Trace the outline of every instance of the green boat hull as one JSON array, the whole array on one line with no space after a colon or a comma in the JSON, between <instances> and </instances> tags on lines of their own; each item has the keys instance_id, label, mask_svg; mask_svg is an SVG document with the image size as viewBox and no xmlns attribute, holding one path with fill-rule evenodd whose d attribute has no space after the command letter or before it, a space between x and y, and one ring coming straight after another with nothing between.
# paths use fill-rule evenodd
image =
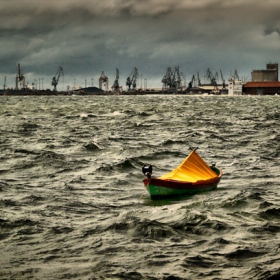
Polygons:
<instances>
[{"instance_id":1,"label":"green boat hull","mask_svg":"<svg viewBox=\"0 0 280 280\"><path fill-rule=\"evenodd\" d=\"M159 199L176 197L181 196L193 195L195 194L213 190L217 188L218 183L213 184L208 186L198 187L183 189L170 188L161 186L156 186L150 183L151 184L145 185L145 186L150 195L152 199Z\"/></svg>"},{"instance_id":2,"label":"green boat hull","mask_svg":"<svg viewBox=\"0 0 280 280\"><path fill-rule=\"evenodd\" d=\"M211 166L211 169L217 173L218 177L211 180L202 181L199 183L195 183L179 181L167 180L162 179L158 178L147 177L147 178L143 180L144 184L152 199L162 199L183 196L192 195L203 192L210 191L216 189L222 176L222 171L216 167Z\"/></svg>"}]
</instances>

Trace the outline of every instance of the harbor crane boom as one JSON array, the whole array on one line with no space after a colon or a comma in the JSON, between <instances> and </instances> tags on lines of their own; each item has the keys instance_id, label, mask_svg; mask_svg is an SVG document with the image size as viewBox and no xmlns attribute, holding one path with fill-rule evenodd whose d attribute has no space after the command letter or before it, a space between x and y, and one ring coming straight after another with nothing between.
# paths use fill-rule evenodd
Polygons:
<instances>
[{"instance_id":1,"label":"harbor crane boom","mask_svg":"<svg viewBox=\"0 0 280 280\"><path fill-rule=\"evenodd\" d=\"M210 84L214 86L214 90L212 91L216 92L220 92L219 91L217 83L218 77L218 72L215 73L215 76L213 76L210 69L208 67L206 75L207 79L211 80L210 81Z\"/></svg>"},{"instance_id":2,"label":"harbor crane boom","mask_svg":"<svg viewBox=\"0 0 280 280\"><path fill-rule=\"evenodd\" d=\"M188 84L188 87L189 89L193 87L193 83L195 82L195 75L193 75L191 80Z\"/></svg>"},{"instance_id":3,"label":"harbor crane boom","mask_svg":"<svg viewBox=\"0 0 280 280\"><path fill-rule=\"evenodd\" d=\"M168 67L165 75L162 79L163 87L163 89L167 89L169 85L170 86L171 84L171 79L172 71L170 67Z\"/></svg>"},{"instance_id":4,"label":"harbor crane boom","mask_svg":"<svg viewBox=\"0 0 280 280\"><path fill-rule=\"evenodd\" d=\"M173 85L175 86L176 90L181 87L181 77L179 67L180 66L176 67L175 66L174 76Z\"/></svg>"},{"instance_id":5,"label":"harbor crane boom","mask_svg":"<svg viewBox=\"0 0 280 280\"><path fill-rule=\"evenodd\" d=\"M218 75L217 71L214 77L210 69L208 67L206 75L207 79L211 80L210 81L210 84L216 86L217 84Z\"/></svg>"},{"instance_id":6,"label":"harbor crane boom","mask_svg":"<svg viewBox=\"0 0 280 280\"><path fill-rule=\"evenodd\" d=\"M64 76L62 67L59 67L56 74L52 79L52 81L51 85L54 86L54 89L52 90L57 91L57 87L59 80L59 79L61 75Z\"/></svg>"},{"instance_id":7,"label":"harbor crane boom","mask_svg":"<svg viewBox=\"0 0 280 280\"><path fill-rule=\"evenodd\" d=\"M214 77L217 85L218 82L219 76L218 72L216 72Z\"/></svg>"},{"instance_id":8,"label":"harbor crane boom","mask_svg":"<svg viewBox=\"0 0 280 280\"><path fill-rule=\"evenodd\" d=\"M222 70L220 70L222 82L222 89L225 89L226 87L225 81L223 77Z\"/></svg>"},{"instance_id":9,"label":"harbor crane boom","mask_svg":"<svg viewBox=\"0 0 280 280\"><path fill-rule=\"evenodd\" d=\"M131 85L135 91L136 88L137 82L138 75L139 77L138 70L135 66L131 73L129 77L128 77L126 81L126 85L127 85L129 90L131 89Z\"/></svg>"},{"instance_id":10,"label":"harbor crane boom","mask_svg":"<svg viewBox=\"0 0 280 280\"><path fill-rule=\"evenodd\" d=\"M183 87L186 88L186 75L184 73L180 72L181 75L183 79L184 83Z\"/></svg>"},{"instance_id":11,"label":"harbor crane boom","mask_svg":"<svg viewBox=\"0 0 280 280\"><path fill-rule=\"evenodd\" d=\"M185 76L180 73L179 67L175 67L173 70L169 67L168 67L165 75L162 79L163 87L163 89L168 90L173 90L177 91L177 89L181 87L181 74L183 77Z\"/></svg>"},{"instance_id":12,"label":"harbor crane boom","mask_svg":"<svg viewBox=\"0 0 280 280\"><path fill-rule=\"evenodd\" d=\"M24 89L25 85L25 78L21 71L20 65L18 62L18 70L16 78L16 90L17 90L19 89L18 84L20 82L22 82L22 86Z\"/></svg>"},{"instance_id":13,"label":"harbor crane boom","mask_svg":"<svg viewBox=\"0 0 280 280\"><path fill-rule=\"evenodd\" d=\"M103 82L105 86L105 90L108 91L108 87L109 81L108 77L104 74L104 72L103 70L99 79L99 88L102 89L102 86Z\"/></svg>"},{"instance_id":14,"label":"harbor crane boom","mask_svg":"<svg viewBox=\"0 0 280 280\"><path fill-rule=\"evenodd\" d=\"M234 78L238 80L240 80L239 77L237 70L235 70L234 74Z\"/></svg>"},{"instance_id":15,"label":"harbor crane boom","mask_svg":"<svg viewBox=\"0 0 280 280\"><path fill-rule=\"evenodd\" d=\"M202 85L201 82L199 75L199 72L197 72L197 73L198 86L201 86Z\"/></svg>"},{"instance_id":16,"label":"harbor crane boom","mask_svg":"<svg viewBox=\"0 0 280 280\"><path fill-rule=\"evenodd\" d=\"M6 87L6 75L4 78L4 83L3 88L5 91Z\"/></svg>"},{"instance_id":17,"label":"harbor crane boom","mask_svg":"<svg viewBox=\"0 0 280 280\"><path fill-rule=\"evenodd\" d=\"M118 82L119 78L119 70L120 69L116 68L116 78L113 85L112 84L112 89L114 92L118 92L120 88L119 85L119 80Z\"/></svg>"}]
</instances>

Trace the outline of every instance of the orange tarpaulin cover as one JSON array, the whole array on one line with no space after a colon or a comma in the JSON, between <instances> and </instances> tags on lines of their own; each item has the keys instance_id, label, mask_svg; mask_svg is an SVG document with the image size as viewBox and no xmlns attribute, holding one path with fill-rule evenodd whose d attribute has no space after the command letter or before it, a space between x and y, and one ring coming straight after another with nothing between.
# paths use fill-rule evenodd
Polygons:
<instances>
[{"instance_id":1,"label":"orange tarpaulin cover","mask_svg":"<svg viewBox=\"0 0 280 280\"><path fill-rule=\"evenodd\" d=\"M159 179L170 180L174 180L194 183L198 181L205 180L214 179L212 178L217 178L218 176L208 165L195 151L192 151L189 155L177 168L172 171L161 176Z\"/></svg>"}]
</instances>

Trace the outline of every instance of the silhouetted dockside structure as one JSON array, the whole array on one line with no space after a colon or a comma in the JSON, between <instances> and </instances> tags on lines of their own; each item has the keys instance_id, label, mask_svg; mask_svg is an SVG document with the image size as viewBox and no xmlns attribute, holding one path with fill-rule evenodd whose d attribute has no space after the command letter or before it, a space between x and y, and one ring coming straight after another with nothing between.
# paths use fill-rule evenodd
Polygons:
<instances>
[{"instance_id":1,"label":"silhouetted dockside structure","mask_svg":"<svg viewBox=\"0 0 280 280\"><path fill-rule=\"evenodd\" d=\"M47 89L43 90L43 78L39 80L39 90L37 87L37 82L29 85L25 82L26 78L21 69L19 63L17 68L15 88L7 88L6 83L6 77L5 75L3 90L0 90L0 95L13 96L18 96L32 95L36 96L45 95L104 95L134 95L157 94L174 94L197 95L209 94L216 95L227 95L231 96L238 95L276 95L280 94L280 83L278 80L278 63L268 63L265 70L253 70L251 73L251 81L245 81L240 79L236 69L234 75L228 79L227 85L221 70L214 73L208 68L204 77L204 83L202 83L199 74L193 75L187 86L186 76L180 71L179 66L173 69L168 66L166 73L162 79L162 88L147 88L147 78L144 78L144 88L142 88L142 74L141 77L141 86L137 84L139 76L138 69L135 67L126 81L127 90L123 90L119 83L119 69L116 67L116 77L110 91L108 88L109 80L103 70L99 79L99 88L93 86L93 81L91 87L87 87L86 82L84 88L76 86L74 78L74 87L67 86L67 90L58 92L57 87L60 76L64 77L62 67L59 67L57 72L50 84L55 87L53 90ZM222 80L219 82L219 75Z\"/></svg>"}]
</instances>

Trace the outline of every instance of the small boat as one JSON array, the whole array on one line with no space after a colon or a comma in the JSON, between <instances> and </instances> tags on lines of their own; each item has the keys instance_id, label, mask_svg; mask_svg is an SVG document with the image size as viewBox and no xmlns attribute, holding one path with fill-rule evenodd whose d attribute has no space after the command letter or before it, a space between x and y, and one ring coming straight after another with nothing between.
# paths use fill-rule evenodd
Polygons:
<instances>
[{"instance_id":1,"label":"small boat","mask_svg":"<svg viewBox=\"0 0 280 280\"><path fill-rule=\"evenodd\" d=\"M150 194L151 199L160 199L167 198L176 197L184 195L190 195L195 194L201 192L208 191L212 190L216 188L223 174L221 169L217 168L214 164L210 166L196 153L197 147L190 152L190 153L178 167L170 172L165 174L160 177L156 178L152 177L152 165L143 165L142 170L143 174L147 177L143 181L146 188Z\"/></svg>"}]
</instances>

